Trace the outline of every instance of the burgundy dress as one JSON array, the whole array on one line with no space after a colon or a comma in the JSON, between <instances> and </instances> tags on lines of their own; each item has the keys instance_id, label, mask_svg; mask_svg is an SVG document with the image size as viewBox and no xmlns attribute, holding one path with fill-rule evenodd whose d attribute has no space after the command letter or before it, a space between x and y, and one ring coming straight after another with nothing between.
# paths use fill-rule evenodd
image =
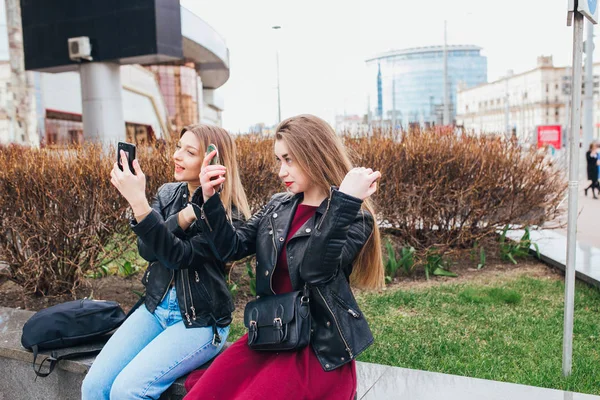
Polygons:
<instances>
[{"instance_id":1,"label":"burgundy dress","mask_svg":"<svg viewBox=\"0 0 600 400\"><path fill-rule=\"evenodd\" d=\"M187 391L186 400L205 399L258 399L262 400L277 399L313 399L352 400L356 392L357 384L354 360L330 372L325 372L313 351L310 345L299 351L275 353L254 351L247 346L247 333L215 359L209 369L193 371L184 383ZM289 276L285 246L279 257L273 277L273 288L276 293L285 293L293 290ZM288 235L288 240L309 219L313 216L317 208L300 204L295 213Z\"/></svg>"}]
</instances>

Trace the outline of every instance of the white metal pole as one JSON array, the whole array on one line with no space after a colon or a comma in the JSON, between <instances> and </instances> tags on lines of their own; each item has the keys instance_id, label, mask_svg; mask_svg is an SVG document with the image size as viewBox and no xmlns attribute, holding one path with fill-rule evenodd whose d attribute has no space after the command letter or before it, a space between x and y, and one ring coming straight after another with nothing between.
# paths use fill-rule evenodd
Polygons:
<instances>
[{"instance_id":1,"label":"white metal pole","mask_svg":"<svg viewBox=\"0 0 600 400\"><path fill-rule=\"evenodd\" d=\"M276 52L277 84L277 94L278 116L278 125L281 121L281 111L280 90L280 77L279 56L279 41L277 41L276 46ZM272 25L272 29L277 31L281 29L281 26L277 25L273 26Z\"/></svg>"},{"instance_id":2,"label":"white metal pole","mask_svg":"<svg viewBox=\"0 0 600 400\"><path fill-rule=\"evenodd\" d=\"M395 84L395 73L392 78L392 132L394 131L396 124L396 113Z\"/></svg>"},{"instance_id":3,"label":"white metal pole","mask_svg":"<svg viewBox=\"0 0 600 400\"><path fill-rule=\"evenodd\" d=\"M588 147L592 140L593 130L593 106L594 84L593 70L594 32L593 34L594 26L590 21L587 21L587 36L585 44L585 51L586 55L585 64L585 76L584 99L584 103L583 138L583 149L587 150Z\"/></svg>"},{"instance_id":4,"label":"white metal pole","mask_svg":"<svg viewBox=\"0 0 600 400\"><path fill-rule=\"evenodd\" d=\"M447 36L447 21L444 21L444 41L443 60L444 72L443 70L444 77L443 81L444 87L444 97L443 120L443 125L450 125L449 94L449 87L448 70L448 59Z\"/></svg>"},{"instance_id":5,"label":"white metal pole","mask_svg":"<svg viewBox=\"0 0 600 400\"><path fill-rule=\"evenodd\" d=\"M510 117L509 112L510 114L509 97L509 74L507 70L507 75L505 79L505 111L504 109L505 115L505 125L506 137L509 138L511 133L510 130Z\"/></svg>"},{"instance_id":6,"label":"white metal pole","mask_svg":"<svg viewBox=\"0 0 600 400\"><path fill-rule=\"evenodd\" d=\"M281 111L280 90L280 81L279 56L279 52L277 49L276 54L277 74L277 93L278 113L278 123L282 122L281 121Z\"/></svg>"},{"instance_id":7,"label":"white metal pole","mask_svg":"<svg viewBox=\"0 0 600 400\"><path fill-rule=\"evenodd\" d=\"M562 368L564 376L570 376L572 368L572 353L575 281L577 220L578 200L579 141L580 133L581 111L582 65L583 30L583 15L575 10L574 15L572 82L572 96L571 129L569 135L569 168L567 242L567 262L565 276L565 297L564 320L563 349L563 363Z\"/></svg>"}]
</instances>

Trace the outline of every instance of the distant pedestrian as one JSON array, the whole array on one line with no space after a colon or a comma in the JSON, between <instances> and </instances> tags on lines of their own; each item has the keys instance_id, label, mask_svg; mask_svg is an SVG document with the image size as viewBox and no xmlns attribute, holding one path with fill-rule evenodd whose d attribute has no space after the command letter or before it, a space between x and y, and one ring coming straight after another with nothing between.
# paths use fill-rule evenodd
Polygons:
<instances>
[{"instance_id":1,"label":"distant pedestrian","mask_svg":"<svg viewBox=\"0 0 600 400\"><path fill-rule=\"evenodd\" d=\"M587 177L592 183L583 191L587 197L588 190L591 189L592 193L594 199L598 199L594 190L596 189L600 194L599 174L599 170L600 163L598 155L598 145L595 143L591 143L589 149L586 153L587 169Z\"/></svg>"}]
</instances>

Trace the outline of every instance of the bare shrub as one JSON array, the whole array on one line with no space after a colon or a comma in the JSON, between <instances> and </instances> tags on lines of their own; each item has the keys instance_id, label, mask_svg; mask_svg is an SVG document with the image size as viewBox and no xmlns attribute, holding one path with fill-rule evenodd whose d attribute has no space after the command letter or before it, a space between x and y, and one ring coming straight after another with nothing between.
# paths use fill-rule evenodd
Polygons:
<instances>
[{"instance_id":1,"label":"bare shrub","mask_svg":"<svg viewBox=\"0 0 600 400\"><path fill-rule=\"evenodd\" d=\"M565 178L539 154L495 137L481 138L454 135L450 130L437 129L425 131L413 130L409 132L376 131L369 137L343 136L355 163L381 170L383 174L375 199L382 227L422 254L432 248L442 253L462 248L471 248L474 243L501 230L506 225L531 226L554 220L566 189ZM8 264L8 278L37 294L54 294L72 291L79 285L85 273L98 267L111 255L107 248L123 252L123 246L135 246L135 241L128 227L129 210L125 201L110 184L109 173L115 159L113 148L106 153L98 146L87 145L61 150L24 148L16 146L0 147L0 260ZM236 138L241 176L251 207L255 211L275 193L284 190L277 176L272 137L241 135ZM138 158L147 178L147 196L152 196L161 184L172 180L173 168L171 158L178 138L174 137L158 146L138 149Z\"/></svg>"}]
</instances>

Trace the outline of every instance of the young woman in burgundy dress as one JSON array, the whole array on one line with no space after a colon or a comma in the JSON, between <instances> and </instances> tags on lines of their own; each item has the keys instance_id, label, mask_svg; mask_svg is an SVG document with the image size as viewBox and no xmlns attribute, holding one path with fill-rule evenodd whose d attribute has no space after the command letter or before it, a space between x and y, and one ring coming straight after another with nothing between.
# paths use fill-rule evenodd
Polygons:
<instances>
[{"instance_id":1,"label":"young woman in burgundy dress","mask_svg":"<svg viewBox=\"0 0 600 400\"><path fill-rule=\"evenodd\" d=\"M357 384L354 359L373 342L371 331L352 294L350 284L368 288L379 288L384 281L379 232L374 220L375 213L369 198L376 190L380 172L365 168L353 168L341 140L324 120L310 115L301 115L282 121L277 128L274 150L279 170L278 175L287 188L287 192L274 195L268 204L237 230L230 224L215 188L225 177L225 168L219 165L209 165L212 153L205 158L200 175L204 203L194 205L207 242L217 257L224 261L234 261L256 253L257 297L274 295L302 289L308 283L312 325L311 344L298 351L269 352L253 350L247 345L247 333L217 358L209 369L192 373L186 382L187 399L332 399L349 400L355 397Z\"/></svg>"}]
</instances>

